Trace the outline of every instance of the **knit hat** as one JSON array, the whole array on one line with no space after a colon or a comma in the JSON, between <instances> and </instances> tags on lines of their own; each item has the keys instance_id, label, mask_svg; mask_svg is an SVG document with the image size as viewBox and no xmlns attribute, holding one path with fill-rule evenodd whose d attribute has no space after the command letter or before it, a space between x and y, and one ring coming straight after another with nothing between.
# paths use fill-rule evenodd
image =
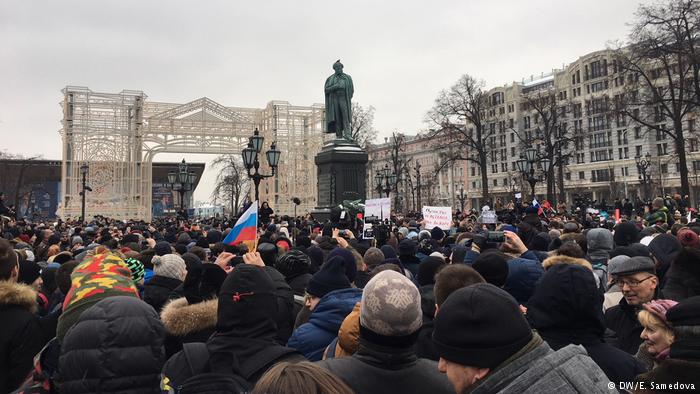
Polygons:
<instances>
[{"instance_id":1,"label":"knit hat","mask_svg":"<svg viewBox=\"0 0 700 394\"><path fill-rule=\"evenodd\" d=\"M84 244L82 237L78 236L74 236L71 241L71 246L75 246L77 244Z\"/></svg>"},{"instance_id":2,"label":"knit hat","mask_svg":"<svg viewBox=\"0 0 700 394\"><path fill-rule=\"evenodd\" d=\"M98 254L87 259L76 267L71 274L71 287L66 296L63 303L63 312L59 318L56 333L57 339L61 340L69 328L73 326L83 312L104 298L115 296L130 296L138 298L138 291L133 283L130 270L121 258L111 254Z\"/></svg>"},{"instance_id":3,"label":"knit hat","mask_svg":"<svg viewBox=\"0 0 700 394\"><path fill-rule=\"evenodd\" d=\"M332 291L352 287L346 275L343 258L339 256L334 256L324 263L320 271L313 275L307 286L307 292L312 295L321 298Z\"/></svg>"},{"instance_id":4,"label":"knit hat","mask_svg":"<svg viewBox=\"0 0 700 394\"><path fill-rule=\"evenodd\" d=\"M631 222L621 222L615 226L613 236L616 246L626 246L633 243L637 242L639 238L639 231L635 224Z\"/></svg>"},{"instance_id":5,"label":"knit hat","mask_svg":"<svg viewBox=\"0 0 700 394\"><path fill-rule=\"evenodd\" d=\"M426 230L421 230L418 235L418 239L419 241L431 239L432 237L432 235L430 231Z\"/></svg>"},{"instance_id":6,"label":"knit hat","mask_svg":"<svg viewBox=\"0 0 700 394\"><path fill-rule=\"evenodd\" d=\"M354 254L350 250L339 247L335 247L328 255L328 259L337 256L341 257L343 261L344 270L346 276L351 283L354 282L357 275L357 267L356 260Z\"/></svg>"},{"instance_id":7,"label":"knit hat","mask_svg":"<svg viewBox=\"0 0 700 394\"><path fill-rule=\"evenodd\" d=\"M261 258L266 266L274 266L275 261L276 261L279 249L276 245L268 242L264 242L259 244L258 243L257 252L260 253Z\"/></svg>"},{"instance_id":8,"label":"knit hat","mask_svg":"<svg viewBox=\"0 0 700 394\"><path fill-rule=\"evenodd\" d=\"M388 245L382 245L380 248L386 259L393 258L397 258L398 256L396 251L393 246L386 244Z\"/></svg>"},{"instance_id":9,"label":"knit hat","mask_svg":"<svg viewBox=\"0 0 700 394\"><path fill-rule=\"evenodd\" d=\"M414 256L416 253L416 249L417 245L416 245L415 241L408 239L404 239L399 243L398 248L398 255L401 256Z\"/></svg>"},{"instance_id":10,"label":"knit hat","mask_svg":"<svg viewBox=\"0 0 700 394\"><path fill-rule=\"evenodd\" d=\"M183 232L178 236L177 243L186 245L190 243L191 242L191 238L189 234L187 232Z\"/></svg>"},{"instance_id":11,"label":"knit hat","mask_svg":"<svg viewBox=\"0 0 700 394\"><path fill-rule=\"evenodd\" d=\"M678 304L678 302L673 300L665 299L658 300L653 300L649 302L643 304L642 307L648 312L652 314L660 320L666 325L670 328L670 324L667 319L666 315L668 310Z\"/></svg>"},{"instance_id":12,"label":"knit hat","mask_svg":"<svg viewBox=\"0 0 700 394\"><path fill-rule=\"evenodd\" d=\"M172 249L170 244L166 241L160 241L158 242L157 242L154 248L156 255L161 256L172 253Z\"/></svg>"},{"instance_id":13,"label":"knit hat","mask_svg":"<svg viewBox=\"0 0 700 394\"><path fill-rule=\"evenodd\" d=\"M444 231L440 228L436 226L437 227L433 227L430 231L431 237L434 240L438 241L442 240L445 236L445 235Z\"/></svg>"},{"instance_id":14,"label":"knit hat","mask_svg":"<svg viewBox=\"0 0 700 394\"><path fill-rule=\"evenodd\" d=\"M361 326L379 335L391 337L398 337L410 335L419 330L422 324L421 299L418 289L408 278L394 271L387 270L381 272L371 279L364 288L362 295L360 311L360 322Z\"/></svg>"},{"instance_id":15,"label":"knit hat","mask_svg":"<svg viewBox=\"0 0 700 394\"><path fill-rule=\"evenodd\" d=\"M418 274L417 279L419 286L429 285L435 283L435 275L442 267L446 265L444 260L437 257L429 256L423 261L419 264L418 269Z\"/></svg>"},{"instance_id":16,"label":"knit hat","mask_svg":"<svg viewBox=\"0 0 700 394\"><path fill-rule=\"evenodd\" d=\"M503 290L490 284L475 284L457 290L442 304L434 322L433 342L440 357L465 366L494 369L527 345L534 336L517 303L513 297Z\"/></svg>"},{"instance_id":17,"label":"knit hat","mask_svg":"<svg viewBox=\"0 0 700 394\"><path fill-rule=\"evenodd\" d=\"M226 278L226 272L216 264L207 263L197 266L193 266L188 272L183 285L183 292L189 304L195 304L210 299L216 298L221 287Z\"/></svg>"},{"instance_id":18,"label":"knit hat","mask_svg":"<svg viewBox=\"0 0 700 394\"><path fill-rule=\"evenodd\" d=\"M679 241L683 247L698 247L700 244L700 239L696 233L688 228L682 228L677 232L677 237Z\"/></svg>"},{"instance_id":19,"label":"knit hat","mask_svg":"<svg viewBox=\"0 0 700 394\"><path fill-rule=\"evenodd\" d=\"M677 305L673 307L666 312L666 318L674 327L683 326L695 326L700 325L700 296L693 296L680 301Z\"/></svg>"},{"instance_id":20,"label":"knit hat","mask_svg":"<svg viewBox=\"0 0 700 394\"><path fill-rule=\"evenodd\" d=\"M136 283L143 279L145 275L145 268L143 264L138 260L134 258L126 258L124 261L127 266L131 272L131 276L134 283Z\"/></svg>"},{"instance_id":21,"label":"knit hat","mask_svg":"<svg viewBox=\"0 0 700 394\"><path fill-rule=\"evenodd\" d=\"M202 265L202 261L200 257L193 253L187 252L182 255L182 259L184 260L187 272L189 273L194 267L200 266Z\"/></svg>"},{"instance_id":22,"label":"knit hat","mask_svg":"<svg viewBox=\"0 0 700 394\"><path fill-rule=\"evenodd\" d=\"M505 285L509 270L506 255L499 251L495 251L491 252L484 252L478 256L472 265L472 268L482 276L486 282L501 288Z\"/></svg>"},{"instance_id":23,"label":"knit hat","mask_svg":"<svg viewBox=\"0 0 700 394\"><path fill-rule=\"evenodd\" d=\"M41 267L37 264L33 262L27 261L21 261L19 264L19 271L18 282L30 285L41 275Z\"/></svg>"},{"instance_id":24,"label":"knit hat","mask_svg":"<svg viewBox=\"0 0 700 394\"><path fill-rule=\"evenodd\" d=\"M154 256L152 260L154 267L154 274L160 276L181 280L183 277L183 273L186 273L186 266L185 262L181 256L174 254L168 254L161 256Z\"/></svg>"},{"instance_id":25,"label":"knit hat","mask_svg":"<svg viewBox=\"0 0 700 394\"><path fill-rule=\"evenodd\" d=\"M654 238L648 245L651 253L657 260L661 262L662 267L668 267L675 256L682 248L682 246L678 239L670 234L660 234Z\"/></svg>"},{"instance_id":26,"label":"knit hat","mask_svg":"<svg viewBox=\"0 0 700 394\"><path fill-rule=\"evenodd\" d=\"M310 272L311 264L311 259L304 253L298 250L293 249L278 258L275 264L275 268L284 275L287 280L303 274Z\"/></svg>"}]
</instances>

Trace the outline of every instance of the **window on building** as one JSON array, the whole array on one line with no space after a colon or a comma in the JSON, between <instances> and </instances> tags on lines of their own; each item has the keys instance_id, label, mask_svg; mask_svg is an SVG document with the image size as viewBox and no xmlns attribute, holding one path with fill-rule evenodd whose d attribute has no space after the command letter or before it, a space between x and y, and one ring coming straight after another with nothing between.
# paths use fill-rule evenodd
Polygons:
<instances>
[{"instance_id":1,"label":"window on building","mask_svg":"<svg viewBox=\"0 0 700 394\"><path fill-rule=\"evenodd\" d=\"M498 186L497 181L497 179L493 179L493 186Z\"/></svg>"},{"instance_id":2,"label":"window on building","mask_svg":"<svg viewBox=\"0 0 700 394\"><path fill-rule=\"evenodd\" d=\"M700 160L696 160L692 162L693 170L695 172L696 172L700 171Z\"/></svg>"},{"instance_id":3,"label":"window on building","mask_svg":"<svg viewBox=\"0 0 700 394\"><path fill-rule=\"evenodd\" d=\"M585 177L585 172L583 171L579 171L579 177L578 175L579 180L583 180L587 179Z\"/></svg>"},{"instance_id":4,"label":"window on building","mask_svg":"<svg viewBox=\"0 0 700 394\"><path fill-rule=\"evenodd\" d=\"M629 168L627 167L622 167L621 170L622 175L625 176L629 176Z\"/></svg>"},{"instance_id":5,"label":"window on building","mask_svg":"<svg viewBox=\"0 0 700 394\"><path fill-rule=\"evenodd\" d=\"M693 133L695 131L694 128L695 123L695 119L689 119L688 122L688 132Z\"/></svg>"},{"instance_id":6,"label":"window on building","mask_svg":"<svg viewBox=\"0 0 700 394\"><path fill-rule=\"evenodd\" d=\"M642 127L638 126L634 128L634 135L635 139L640 139L642 138L641 133L641 128Z\"/></svg>"},{"instance_id":7,"label":"window on building","mask_svg":"<svg viewBox=\"0 0 700 394\"><path fill-rule=\"evenodd\" d=\"M668 172L668 164L666 163L660 165L660 172L663 174L667 174Z\"/></svg>"},{"instance_id":8,"label":"window on building","mask_svg":"<svg viewBox=\"0 0 700 394\"><path fill-rule=\"evenodd\" d=\"M525 129L529 129L531 126L531 121L529 116L525 116L523 119L523 126Z\"/></svg>"},{"instance_id":9,"label":"window on building","mask_svg":"<svg viewBox=\"0 0 700 394\"><path fill-rule=\"evenodd\" d=\"M502 186L507 186L507 180L508 179L504 178L502 180Z\"/></svg>"},{"instance_id":10,"label":"window on building","mask_svg":"<svg viewBox=\"0 0 700 394\"><path fill-rule=\"evenodd\" d=\"M660 143L658 144L657 145L657 155L659 156L666 155L667 153L667 143Z\"/></svg>"},{"instance_id":11,"label":"window on building","mask_svg":"<svg viewBox=\"0 0 700 394\"><path fill-rule=\"evenodd\" d=\"M565 180L571 180L571 174L570 172L567 172L564 174Z\"/></svg>"},{"instance_id":12,"label":"window on building","mask_svg":"<svg viewBox=\"0 0 700 394\"><path fill-rule=\"evenodd\" d=\"M642 156L642 146L635 146L635 157L639 157Z\"/></svg>"}]
</instances>

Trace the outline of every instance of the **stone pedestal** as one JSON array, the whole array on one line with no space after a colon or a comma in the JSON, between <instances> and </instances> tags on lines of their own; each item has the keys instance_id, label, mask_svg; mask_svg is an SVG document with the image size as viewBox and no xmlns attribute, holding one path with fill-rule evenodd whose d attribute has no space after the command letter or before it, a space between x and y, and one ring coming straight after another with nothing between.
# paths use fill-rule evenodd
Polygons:
<instances>
[{"instance_id":1,"label":"stone pedestal","mask_svg":"<svg viewBox=\"0 0 700 394\"><path fill-rule=\"evenodd\" d=\"M317 167L318 192L317 201L318 206L312 213L317 220L324 221L330 219L330 209L340 204L345 200L366 200L366 165L368 161L368 155L356 142L336 139L325 144L322 149L315 157L315 163Z\"/></svg>"}]
</instances>

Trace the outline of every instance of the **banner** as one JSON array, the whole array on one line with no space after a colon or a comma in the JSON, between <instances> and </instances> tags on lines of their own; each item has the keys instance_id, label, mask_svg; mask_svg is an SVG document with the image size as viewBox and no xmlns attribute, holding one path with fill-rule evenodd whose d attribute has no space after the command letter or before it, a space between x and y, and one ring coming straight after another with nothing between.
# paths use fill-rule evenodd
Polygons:
<instances>
[{"instance_id":1,"label":"banner","mask_svg":"<svg viewBox=\"0 0 700 394\"><path fill-rule=\"evenodd\" d=\"M391 207L391 198L380 198L378 199L370 199L366 200L365 205L365 210L364 215L365 219L369 216L374 216L381 220L385 219L390 217Z\"/></svg>"},{"instance_id":2,"label":"banner","mask_svg":"<svg viewBox=\"0 0 700 394\"><path fill-rule=\"evenodd\" d=\"M452 223L452 207L439 207L425 206L422 208L422 212L424 220L424 227L427 229L431 229L435 227L438 227L444 230L450 230Z\"/></svg>"}]
</instances>

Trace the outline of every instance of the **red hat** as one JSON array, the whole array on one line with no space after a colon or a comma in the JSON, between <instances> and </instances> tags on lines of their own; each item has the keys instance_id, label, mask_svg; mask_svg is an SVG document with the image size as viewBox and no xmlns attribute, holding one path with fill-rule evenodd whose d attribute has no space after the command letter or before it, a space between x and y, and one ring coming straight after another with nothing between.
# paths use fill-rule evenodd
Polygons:
<instances>
[{"instance_id":1,"label":"red hat","mask_svg":"<svg viewBox=\"0 0 700 394\"><path fill-rule=\"evenodd\" d=\"M696 247L700 246L700 239L696 233L688 228L682 228L677 232L677 237L679 241L683 247Z\"/></svg>"}]
</instances>

